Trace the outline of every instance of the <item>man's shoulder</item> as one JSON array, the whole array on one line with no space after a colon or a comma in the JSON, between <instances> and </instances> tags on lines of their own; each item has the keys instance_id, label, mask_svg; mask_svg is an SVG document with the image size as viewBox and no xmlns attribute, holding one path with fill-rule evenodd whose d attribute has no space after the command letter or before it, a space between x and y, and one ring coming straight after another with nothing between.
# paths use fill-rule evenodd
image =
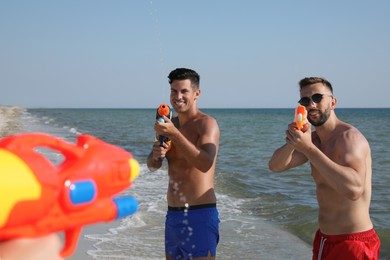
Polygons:
<instances>
[{"instance_id":1,"label":"man's shoulder","mask_svg":"<svg viewBox=\"0 0 390 260\"><path fill-rule=\"evenodd\" d=\"M337 135L337 133L342 136L351 135L355 135L364 137L363 136L363 135L358 128L352 125L345 122L341 122L336 133Z\"/></svg>"},{"instance_id":2,"label":"man's shoulder","mask_svg":"<svg viewBox=\"0 0 390 260\"><path fill-rule=\"evenodd\" d=\"M200 124L217 124L217 122L215 118L205 113L201 112L199 112L197 120Z\"/></svg>"},{"instance_id":3,"label":"man's shoulder","mask_svg":"<svg viewBox=\"0 0 390 260\"><path fill-rule=\"evenodd\" d=\"M194 125L193 126L197 128L199 131L203 133L213 131L219 132L219 127L217 122L215 118L205 113L201 112L200 111L196 118L193 122Z\"/></svg>"},{"instance_id":4,"label":"man's shoulder","mask_svg":"<svg viewBox=\"0 0 390 260\"><path fill-rule=\"evenodd\" d=\"M343 141L348 143L351 142L363 143L367 143L367 141L363 134L361 133L359 129L354 126L344 122L340 125L340 127L337 132L336 130L335 136L338 142L343 142Z\"/></svg>"}]
</instances>

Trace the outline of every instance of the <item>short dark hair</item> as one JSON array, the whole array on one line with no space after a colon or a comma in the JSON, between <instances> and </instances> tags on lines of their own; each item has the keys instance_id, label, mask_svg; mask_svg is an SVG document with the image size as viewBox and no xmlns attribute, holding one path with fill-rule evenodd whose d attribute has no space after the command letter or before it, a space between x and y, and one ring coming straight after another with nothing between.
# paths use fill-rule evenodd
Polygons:
<instances>
[{"instance_id":1,"label":"short dark hair","mask_svg":"<svg viewBox=\"0 0 390 260\"><path fill-rule=\"evenodd\" d=\"M326 78L320 77L306 77L299 81L300 90L306 86L318 83L321 83L328 87L328 88L331 92L333 95L333 88L330 82L325 79Z\"/></svg>"},{"instance_id":2,"label":"short dark hair","mask_svg":"<svg viewBox=\"0 0 390 260\"><path fill-rule=\"evenodd\" d=\"M184 80L188 79L190 80L193 87L193 88L198 89L199 89L200 78L199 74L195 71L190 69L184 68L178 68L174 70L170 72L170 73L168 76L169 80L169 84L170 84L175 80Z\"/></svg>"}]
</instances>

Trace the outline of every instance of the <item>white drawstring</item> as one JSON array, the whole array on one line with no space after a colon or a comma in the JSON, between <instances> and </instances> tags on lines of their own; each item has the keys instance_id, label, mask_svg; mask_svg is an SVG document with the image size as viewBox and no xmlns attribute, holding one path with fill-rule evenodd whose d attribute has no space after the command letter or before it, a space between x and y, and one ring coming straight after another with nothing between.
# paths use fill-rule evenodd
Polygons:
<instances>
[{"instance_id":1,"label":"white drawstring","mask_svg":"<svg viewBox=\"0 0 390 260\"><path fill-rule=\"evenodd\" d=\"M320 246L318 256L318 260L321 260L323 250L325 243L327 239L328 238L321 237Z\"/></svg>"}]
</instances>

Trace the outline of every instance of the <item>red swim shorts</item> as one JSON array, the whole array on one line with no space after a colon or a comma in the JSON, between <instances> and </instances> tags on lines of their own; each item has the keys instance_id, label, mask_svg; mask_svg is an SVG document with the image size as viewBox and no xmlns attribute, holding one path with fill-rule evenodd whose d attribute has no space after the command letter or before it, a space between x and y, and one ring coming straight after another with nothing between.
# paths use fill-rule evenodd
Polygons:
<instances>
[{"instance_id":1,"label":"red swim shorts","mask_svg":"<svg viewBox=\"0 0 390 260\"><path fill-rule=\"evenodd\" d=\"M364 260L375 260L379 259L380 245L380 241L374 229L372 229L367 231L350 234L336 235L326 235L321 233L320 230L317 231L315 237L313 244L313 260L357 260L355 259Z\"/></svg>"}]
</instances>

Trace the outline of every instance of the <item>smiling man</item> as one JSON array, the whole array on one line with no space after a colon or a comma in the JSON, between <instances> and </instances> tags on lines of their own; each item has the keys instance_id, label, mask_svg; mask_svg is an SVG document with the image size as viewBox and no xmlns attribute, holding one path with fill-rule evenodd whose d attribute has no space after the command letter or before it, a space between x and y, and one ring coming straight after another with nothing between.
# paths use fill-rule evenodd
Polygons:
<instances>
[{"instance_id":1,"label":"smiling man","mask_svg":"<svg viewBox=\"0 0 390 260\"><path fill-rule=\"evenodd\" d=\"M170 138L170 144L155 142L147 160L147 165L152 172L162 166L163 158L167 158L169 181L167 194L168 208L165 226L165 243L166 259L215 259L216 249L219 239L219 218L216 206L216 198L214 190L214 174L219 144L220 131L216 120L198 109L197 102L200 95L199 83L200 77L194 70L180 68L171 72L168 77L171 88L170 101L178 116L171 119L164 117L165 122L156 121L154 128L157 135L162 135Z\"/></svg>"},{"instance_id":2,"label":"smiling man","mask_svg":"<svg viewBox=\"0 0 390 260\"><path fill-rule=\"evenodd\" d=\"M372 177L371 154L369 143L358 129L338 119L335 114L336 100L333 95L332 85L325 78L311 77L300 80L300 104L306 107L308 113L307 118L310 123L306 123L302 131L297 129L295 122L288 125L286 133L286 144L275 151L269 162L270 171L281 172L303 164L309 160L311 167L311 174L316 185L317 197L319 208L318 218L319 224L319 229L316 234L313 244L313 259L379 259L380 242L372 224L369 214L371 195L371 181ZM315 126L315 131L311 132L311 125Z\"/></svg>"}]
</instances>

